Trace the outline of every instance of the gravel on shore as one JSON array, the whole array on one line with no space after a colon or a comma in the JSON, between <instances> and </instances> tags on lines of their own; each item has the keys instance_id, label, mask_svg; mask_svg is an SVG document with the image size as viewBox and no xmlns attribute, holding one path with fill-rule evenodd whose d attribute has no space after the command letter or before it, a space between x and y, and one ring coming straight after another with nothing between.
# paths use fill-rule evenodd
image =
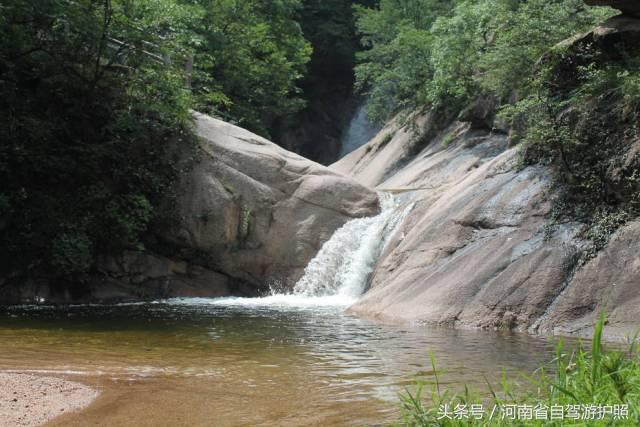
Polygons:
<instances>
[{"instance_id":1,"label":"gravel on shore","mask_svg":"<svg viewBox=\"0 0 640 427\"><path fill-rule=\"evenodd\" d=\"M0 426L39 426L60 415L73 411L79 410L90 404L100 394L97 390L79 383L53 377L44 377L35 375L18 373L0 373Z\"/></svg>"}]
</instances>

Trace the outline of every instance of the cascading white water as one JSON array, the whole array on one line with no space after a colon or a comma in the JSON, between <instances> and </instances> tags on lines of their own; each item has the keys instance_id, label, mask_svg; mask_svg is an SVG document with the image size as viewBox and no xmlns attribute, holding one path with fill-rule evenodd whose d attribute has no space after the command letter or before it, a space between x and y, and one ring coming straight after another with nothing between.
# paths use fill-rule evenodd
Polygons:
<instances>
[{"instance_id":1,"label":"cascading white water","mask_svg":"<svg viewBox=\"0 0 640 427\"><path fill-rule=\"evenodd\" d=\"M303 276L296 284L291 294L276 293L262 298L239 298L233 297L212 299L194 298L172 300L180 304L202 304L248 306L293 307L326 306L344 306L352 304L364 291L371 273L385 245L399 224L412 208L413 203L400 210L392 195L380 192L379 196L381 211L377 216L350 220L333 234L307 266Z\"/></svg>"},{"instance_id":2,"label":"cascading white water","mask_svg":"<svg viewBox=\"0 0 640 427\"><path fill-rule=\"evenodd\" d=\"M393 197L385 192L379 195L381 211L377 216L351 220L338 229L306 267L304 275L297 283L294 288L294 294L312 297L332 296L343 297L349 300L355 299L363 293L369 276L386 242L400 221L412 207L410 206L399 212Z\"/></svg>"},{"instance_id":3,"label":"cascading white water","mask_svg":"<svg viewBox=\"0 0 640 427\"><path fill-rule=\"evenodd\" d=\"M341 149L339 157L341 158L363 145L372 139L380 129L380 126L370 121L366 112L366 102L363 102L358 108L350 121L341 141Z\"/></svg>"}]
</instances>

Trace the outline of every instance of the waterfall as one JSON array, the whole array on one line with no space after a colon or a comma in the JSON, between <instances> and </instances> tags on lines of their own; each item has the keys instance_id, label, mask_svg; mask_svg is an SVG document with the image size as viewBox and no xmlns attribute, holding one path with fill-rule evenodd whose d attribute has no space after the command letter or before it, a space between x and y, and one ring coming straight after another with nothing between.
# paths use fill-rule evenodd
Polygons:
<instances>
[{"instance_id":1,"label":"waterfall","mask_svg":"<svg viewBox=\"0 0 640 427\"><path fill-rule=\"evenodd\" d=\"M296 284L292 293L273 292L269 296L254 298L228 297L211 299L205 298L179 298L170 300L170 303L183 304L284 308L286 309L316 307L341 307L351 305L364 292L375 265L386 244L396 229L413 207L413 203L406 204L402 209L392 195L385 193L379 193L381 212L376 216L350 220L337 230L305 268L304 275Z\"/></svg>"},{"instance_id":2,"label":"waterfall","mask_svg":"<svg viewBox=\"0 0 640 427\"><path fill-rule=\"evenodd\" d=\"M338 229L306 267L304 275L295 285L293 293L300 296L315 297L333 296L348 299L355 299L364 292L369 277L388 239L392 234L397 225L409 211L411 206L399 211L393 196L382 192L379 196L381 208L381 212L375 217L359 218L351 220Z\"/></svg>"},{"instance_id":3,"label":"waterfall","mask_svg":"<svg viewBox=\"0 0 640 427\"><path fill-rule=\"evenodd\" d=\"M341 141L341 145L340 158L353 151L366 143L374 137L379 130L381 128L370 121L367 116L366 109L366 102L363 102L357 109L346 130Z\"/></svg>"}]
</instances>

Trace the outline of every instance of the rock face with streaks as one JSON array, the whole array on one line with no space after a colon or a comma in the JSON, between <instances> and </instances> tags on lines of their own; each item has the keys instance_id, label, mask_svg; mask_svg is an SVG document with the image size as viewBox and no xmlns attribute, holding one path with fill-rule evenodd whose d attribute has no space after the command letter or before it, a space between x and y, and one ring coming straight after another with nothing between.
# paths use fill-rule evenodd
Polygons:
<instances>
[{"instance_id":1,"label":"rock face with streaks","mask_svg":"<svg viewBox=\"0 0 640 427\"><path fill-rule=\"evenodd\" d=\"M546 226L550 205L550 172L542 167L516 168L516 148L508 148L507 135L456 121L448 127L440 126L434 117L424 116L417 119L420 126L434 136L416 147L416 137L396 122L389 124L375 139L331 166L336 170L351 174L365 184L397 193L407 203L416 205L387 245L373 273L369 290L351 311L371 317L467 327L497 327L540 332L589 335L599 312L606 308L611 314L606 334L612 339L622 339L640 325L640 306L637 295L640 284L640 228L637 223L632 223L618 231L605 251L582 267L578 262L578 252L587 243L578 238L581 224L564 224L554 229Z\"/></svg>"}]
</instances>

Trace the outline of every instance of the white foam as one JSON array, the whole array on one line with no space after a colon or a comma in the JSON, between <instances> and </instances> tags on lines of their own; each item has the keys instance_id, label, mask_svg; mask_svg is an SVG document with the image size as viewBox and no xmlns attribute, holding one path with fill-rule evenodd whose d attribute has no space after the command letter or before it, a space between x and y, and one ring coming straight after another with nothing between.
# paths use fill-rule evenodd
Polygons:
<instances>
[{"instance_id":1,"label":"white foam","mask_svg":"<svg viewBox=\"0 0 640 427\"><path fill-rule=\"evenodd\" d=\"M345 307L354 303L364 291L378 258L386 243L414 205L410 205L400 210L390 194L380 194L381 211L377 216L354 219L346 223L332 235L305 269L304 275L295 285L292 294L275 293L268 296L256 298L227 297L219 298L176 298L163 301L173 305L260 307L288 308L297 307Z\"/></svg>"},{"instance_id":2,"label":"white foam","mask_svg":"<svg viewBox=\"0 0 640 427\"><path fill-rule=\"evenodd\" d=\"M200 306L207 305L211 306L264 307L285 307L338 306L347 306L353 304L356 299L339 295L315 296L309 296L294 294L276 294L268 296L252 298L234 297L208 298L174 298L163 301L170 305L195 306Z\"/></svg>"},{"instance_id":3,"label":"white foam","mask_svg":"<svg viewBox=\"0 0 640 427\"><path fill-rule=\"evenodd\" d=\"M369 276L373 270L376 262L388 238L395 230L401 218L409 208L399 212L392 196L387 194L380 194L381 213L374 217L354 219L348 222L334 233L308 265L303 276L294 287L294 294L312 297L334 295L354 299L358 297L364 292Z\"/></svg>"}]
</instances>

